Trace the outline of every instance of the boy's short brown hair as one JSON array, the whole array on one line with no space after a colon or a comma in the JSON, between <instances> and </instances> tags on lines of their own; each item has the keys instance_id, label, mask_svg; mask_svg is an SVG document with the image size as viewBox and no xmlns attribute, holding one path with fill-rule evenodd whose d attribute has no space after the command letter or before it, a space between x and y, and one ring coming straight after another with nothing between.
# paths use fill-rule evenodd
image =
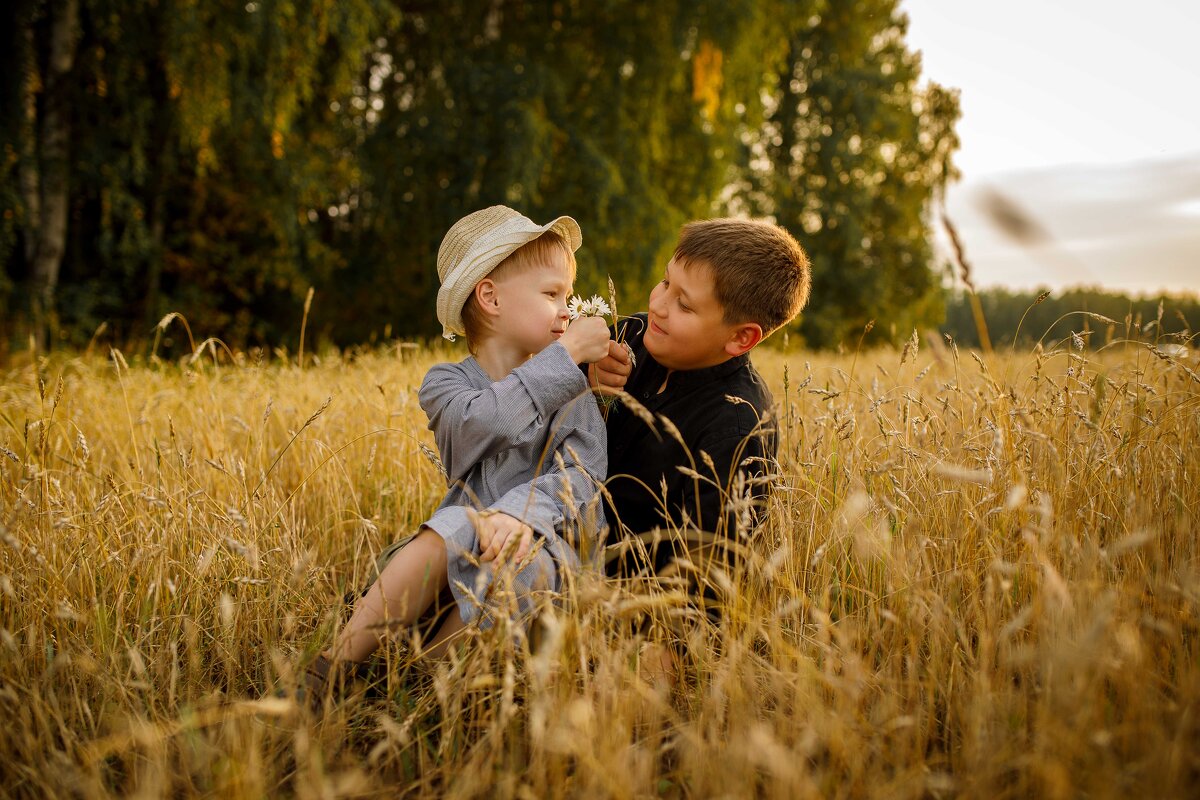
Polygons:
<instances>
[{"instance_id":1,"label":"boy's short brown hair","mask_svg":"<svg viewBox=\"0 0 1200 800\"><path fill-rule=\"evenodd\" d=\"M504 259L485 277L496 279L517 274L532 267L544 264L560 252L566 258L573 283L576 272L576 261L574 253L564 238L554 231L547 231L537 238L527 242ZM462 308L462 319L470 352L475 353L484 330L482 313L473 290Z\"/></svg>"},{"instance_id":2,"label":"boy's short brown hair","mask_svg":"<svg viewBox=\"0 0 1200 800\"><path fill-rule=\"evenodd\" d=\"M722 305L725 323L755 322L762 327L765 336L792 320L806 304L810 292L811 272L809 259L795 238L780 226L764 221L726 218L690 222L682 228L673 258L683 266L702 265L711 269L717 301Z\"/></svg>"}]
</instances>

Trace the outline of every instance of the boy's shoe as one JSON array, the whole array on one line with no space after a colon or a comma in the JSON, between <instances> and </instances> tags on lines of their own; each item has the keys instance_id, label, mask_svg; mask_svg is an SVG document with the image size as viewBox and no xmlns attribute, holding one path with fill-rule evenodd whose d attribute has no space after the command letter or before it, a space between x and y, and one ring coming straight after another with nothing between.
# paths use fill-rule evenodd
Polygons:
<instances>
[{"instance_id":1,"label":"boy's shoe","mask_svg":"<svg viewBox=\"0 0 1200 800\"><path fill-rule=\"evenodd\" d=\"M333 662L322 653L308 664L304 670L296 690L297 700L315 714L321 714L324 709L325 698L333 669Z\"/></svg>"},{"instance_id":2,"label":"boy's shoe","mask_svg":"<svg viewBox=\"0 0 1200 800\"><path fill-rule=\"evenodd\" d=\"M371 663L335 662L324 654L320 654L309 663L300 675L295 694L296 701L318 715L324 712L326 699L332 692L339 696L351 685L365 684L369 689L372 675Z\"/></svg>"}]
</instances>

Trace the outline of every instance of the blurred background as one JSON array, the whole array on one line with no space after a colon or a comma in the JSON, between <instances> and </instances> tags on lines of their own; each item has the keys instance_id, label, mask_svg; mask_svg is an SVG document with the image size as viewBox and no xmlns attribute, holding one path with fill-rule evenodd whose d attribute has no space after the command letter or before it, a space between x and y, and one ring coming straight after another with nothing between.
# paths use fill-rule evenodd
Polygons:
<instances>
[{"instance_id":1,"label":"blurred background","mask_svg":"<svg viewBox=\"0 0 1200 800\"><path fill-rule=\"evenodd\" d=\"M1200 69L1200 4L1145 0L1135 7L1112 0L1012 1L995 8L944 0L905 0L903 7L910 15L909 43L921 52L925 74L961 88L960 151L955 155L964 180L948 189L948 206L972 252L978 284L1026 288L1091 284L1138 293L1200 288L1200 104L1195 100ZM998 192L1040 223L1046 240L1062 249L1058 257L1019 246L989 219L989 196Z\"/></svg>"},{"instance_id":2,"label":"blurred background","mask_svg":"<svg viewBox=\"0 0 1200 800\"><path fill-rule=\"evenodd\" d=\"M199 338L216 335L232 346L296 346L310 288L309 342L342 346L437 336L435 251L454 219L491 203L508 203L537 220L570 213L583 227L579 291L598 291L612 276L622 313L641 310L685 220L727 214L771 217L796 235L814 260L814 298L788 338L812 347L853 347L871 319L868 345L906 339L914 328L944 330L966 344L979 343L978 308L999 342L1014 334L1019 316L1050 288L1021 331L1036 340L1063 311L1087 308L1153 334L1187 330L1200 319L1200 144L1195 91L1199 9L1178 3L1016 2L999 7L942 0L811 0L474 2L107 0L14 0L0 12L0 262L0 358L27 347L79 347L98 337L128 350L148 346L165 314L180 312ZM158 346L183 353L189 345L172 332Z\"/></svg>"}]
</instances>

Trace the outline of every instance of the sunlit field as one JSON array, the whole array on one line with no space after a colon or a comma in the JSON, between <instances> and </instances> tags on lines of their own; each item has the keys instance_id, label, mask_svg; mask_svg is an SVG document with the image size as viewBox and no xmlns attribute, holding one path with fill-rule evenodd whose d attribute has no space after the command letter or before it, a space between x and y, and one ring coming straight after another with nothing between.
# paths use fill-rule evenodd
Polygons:
<instances>
[{"instance_id":1,"label":"sunlit field","mask_svg":"<svg viewBox=\"0 0 1200 800\"><path fill-rule=\"evenodd\" d=\"M114 354L51 358L0 375L0 792L8 796L593 797L1184 797L1200 787L1200 570L1196 527L1200 498L1200 369L1194 359L1132 344L1078 351L1068 341L1039 352L983 356L923 341L918 350L812 354L785 348L755 353L779 404L780 472L766 527L742 541L740 567L710 574L728 604L719 626L697 617L674 587L613 586L585 571L562 602L543 611L531 638L505 626L475 633L446 660L432 660L405 634L382 651L366 679L348 686L320 717L292 699L299 666L328 642L346 613L345 596L370 582L376 552L426 519L445 491L415 392L429 364L461 353L395 346L354 355L236 354L211 346L196 361L148 362ZM675 688L654 680L638 661L647 640L674 640L683 655Z\"/></svg>"}]
</instances>

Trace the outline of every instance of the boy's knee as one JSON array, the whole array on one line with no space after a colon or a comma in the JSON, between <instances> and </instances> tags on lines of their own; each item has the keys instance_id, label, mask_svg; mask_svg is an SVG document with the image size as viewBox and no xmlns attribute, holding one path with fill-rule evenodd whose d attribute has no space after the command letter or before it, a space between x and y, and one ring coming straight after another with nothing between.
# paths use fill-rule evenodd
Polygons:
<instances>
[{"instance_id":1,"label":"boy's knee","mask_svg":"<svg viewBox=\"0 0 1200 800\"><path fill-rule=\"evenodd\" d=\"M444 573L447 557L447 549L444 539L431 529L423 527L417 534L384 552L379 560L384 563L377 565L379 579L383 579L386 575L408 571L413 564L427 563L433 573Z\"/></svg>"},{"instance_id":2,"label":"boy's knee","mask_svg":"<svg viewBox=\"0 0 1200 800\"><path fill-rule=\"evenodd\" d=\"M426 560L432 567L443 570L448 559L446 542L442 537L430 528L422 528L405 548L409 553L409 557Z\"/></svg>"},{"instance_id":3,"label":"boy's knee","mask_svg":"<svg viewBox=\"0 0 1200 800\"><path fill-rule=\"evenodd\" d=\"M413 543L419 542L422 548L427 548L435 552L446 553L446 544L444 539L432 529L423 526L418 532L414 538Z\"/></svg>"}]
</instances>

